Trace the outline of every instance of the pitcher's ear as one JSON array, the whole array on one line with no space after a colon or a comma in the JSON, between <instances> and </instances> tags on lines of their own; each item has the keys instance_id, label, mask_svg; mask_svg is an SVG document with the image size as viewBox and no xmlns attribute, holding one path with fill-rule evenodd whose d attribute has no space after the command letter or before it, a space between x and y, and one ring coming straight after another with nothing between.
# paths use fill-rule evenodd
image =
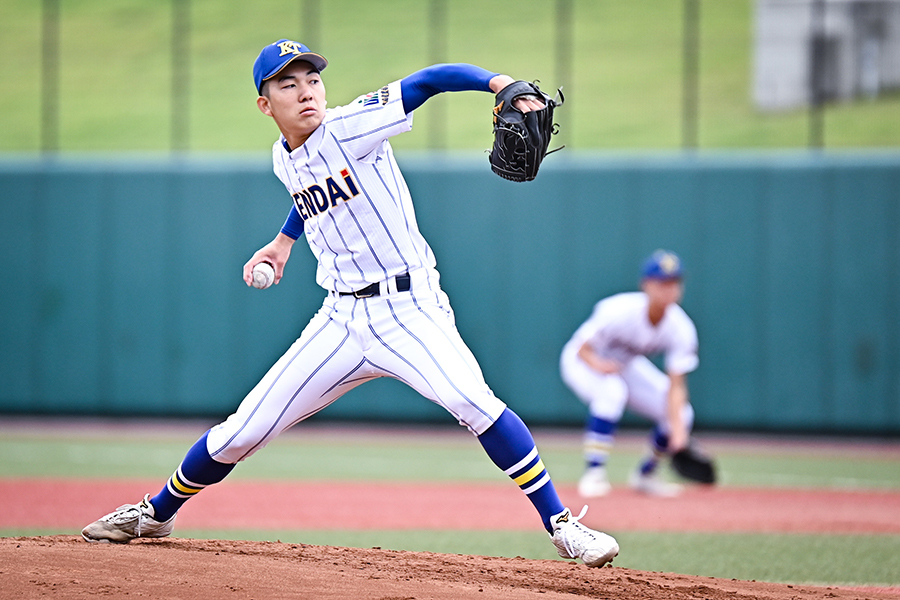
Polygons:
<instances>
[{"instance_id":1,"label":"pitcher's ear","mask_svg":"<svg viewBox=\"0 0 900 600\"><path fill-rule=\"evenodd\" d=\"M268 97L263 96L259 96L257 100L257 105L260 111L264 114L271 117L272 114Z\"/></svg>"}]
</instances>

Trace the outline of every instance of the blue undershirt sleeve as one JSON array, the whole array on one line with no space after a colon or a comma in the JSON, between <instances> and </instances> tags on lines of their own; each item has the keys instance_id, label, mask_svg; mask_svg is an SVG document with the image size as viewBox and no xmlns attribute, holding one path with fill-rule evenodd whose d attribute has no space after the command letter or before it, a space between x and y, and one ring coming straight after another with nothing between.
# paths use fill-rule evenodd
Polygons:
<instances>
[{"instance_id":1,"label":"blue undershirt sleeve","mask_svg":"<svg viewBox=\"0 0 900 600\"><path fill-rule=\"evenodd\" d=\"M281 229L282 233L295 240L299 238L304 231L304 223L295 206L292 204L289 214L284 224Z\"/></svg>"},{"instance_id":2,"label":"blue undershirt sleeve","mask_svg":"<svg viewBox=\"0 0 900 600\"><path fill-rule=\"evenodd\" d=\"M489 82L498 73L492 73L480 67L463 63L433 65L420 70L406 77L401 80L401 90L404 109L407 114L419 107L429 98L439 93L453 91L479 91L492 92Z\"/></svg>"}]
</instances>

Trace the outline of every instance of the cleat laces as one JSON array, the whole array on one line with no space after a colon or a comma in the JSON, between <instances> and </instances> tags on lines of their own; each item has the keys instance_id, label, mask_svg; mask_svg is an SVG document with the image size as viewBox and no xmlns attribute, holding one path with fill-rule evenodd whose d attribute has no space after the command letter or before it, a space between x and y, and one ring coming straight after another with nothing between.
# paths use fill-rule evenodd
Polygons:
<instances>
[{"instance_id":1,"label":"cleat laces","mask_svg":"<svg viewBox=\"0 0 900 600\"><path fill-rule=\"evenodd\" d=\"M136 528L137 530L136 534L139 535L141 511L137 505L123 505L116 509L116 511L105 516L102 520L116 526L120 526L129 524L135 521L137 522Z\"/></svg>"},{"instance_id":2,"label":"cleat laces","mask_svg":"<svg viewBox=\"0 0 900 600\"><path fill-rule=\"evenodd\" d=\"M114 526L121 528L134 524L134 537L141 537L141 527L144 521L143 517L151 518L142 507L143 503L135 505L126 504L117 508L116 511L105 516L101 520L109 523Z\"/></svg>"},{"instance_id":3,"label":"cleat laces","mask_svg":"<svg viewBox=\"0 0 900 600\"><path fill-rule=\"evenodd\" d=\"M597 538L592 530L581 524L580 521L586 514L588 507L586 504L577 517L572 516L569 524L565 527L566 531L562 538L563 544L566 550L572 558L579 557L581 553L590 543L597 540Z\"/></svg>"}]
</instances>

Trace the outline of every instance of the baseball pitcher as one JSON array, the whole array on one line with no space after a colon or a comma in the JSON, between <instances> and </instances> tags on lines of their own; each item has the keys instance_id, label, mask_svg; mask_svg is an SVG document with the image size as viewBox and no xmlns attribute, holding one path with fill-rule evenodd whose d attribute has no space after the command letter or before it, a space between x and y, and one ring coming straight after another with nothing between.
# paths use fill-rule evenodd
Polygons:
<instances>
[{"instance_id":1,"label":"baseball pitcher","mask_svg":"<svg viewBox=\"0 0 900 600\"><path fill-rule=\"evenodd\" d=\"M465 64L434 65L359 97L346 105L327 109L323 73L329 62L299 42L283 39L264 47L253 65L258 110L274 120L281 134L273 146L273 168L292 200L289 214L277 235L244 264L244 281L254 284L253 268L264 262L274 267L276 284L280 280L295 243L302 235L318 262L316 281L326 292L323 304L296 340L225 421L206 432L191 449L160 492L134 505L126 505L84 528L85 541L126 542L136 537L163 537L171 533L177 510L194 495L225 478L235 465L262 449L282 432L318 412L355 387L378 377L394 377L445 409L479 440L491 460L519 486L535 507L560 556L580 559L589 566L601 567L615 557L620 549L613 537L587 528L562 504L525 423L488 388L478 363L457 332L452 308L440 286L435 255L418 229L412 198L392 152L389 138L412 129L414 111L436 93L467 90L498 93L515 81L510 77ZM522 114L547 109L543 98L527 93L509 98Z\"/></svg>"}]
</instances>

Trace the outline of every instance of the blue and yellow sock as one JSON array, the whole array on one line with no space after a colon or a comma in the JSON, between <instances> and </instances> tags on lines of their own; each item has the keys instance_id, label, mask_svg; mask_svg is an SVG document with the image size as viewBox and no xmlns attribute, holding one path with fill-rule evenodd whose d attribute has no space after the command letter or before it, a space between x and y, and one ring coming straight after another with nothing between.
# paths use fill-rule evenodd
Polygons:
<instances>
[{"instance_id":1,"label":"blue and yellow sock","mask_svg":"<svg viewBox=\"0 0 900 600\"><path fill-rule=\"evenodd\" d=\"M592 416L588 420L586 425L583 444L584 446L584 458L587 467L605 466L607 462L614 440L614 434L617 428L618 423Z\"/></svg>"},{"instance_id":2,"label":"blue and yellow sock","mask_svg":"<svg viewBox=\"0 0 900 600\"><path fill-rule=\"evenodd\" d=\"M208 430L188 451L181 464L160 492L150 500L157 521L165 521L172 517L186 501L208 486L222 481L236 465L221 463L211 458L208 452L206 443Z\"/></svg>"},{"instance_id":3,"label":"blue and yellow sock","mask_svg":"<svg viewBox=\"0 0 900 600\"><path fill-rule=\"evenodd\" d=\"M550 518L563 511L564 507L538 453L533 437L525 424L514 412L507 408L492 426L478 438L491 460L519 486L538 511L548 532L552 532Z\"/></svg>"}]
</instances>

